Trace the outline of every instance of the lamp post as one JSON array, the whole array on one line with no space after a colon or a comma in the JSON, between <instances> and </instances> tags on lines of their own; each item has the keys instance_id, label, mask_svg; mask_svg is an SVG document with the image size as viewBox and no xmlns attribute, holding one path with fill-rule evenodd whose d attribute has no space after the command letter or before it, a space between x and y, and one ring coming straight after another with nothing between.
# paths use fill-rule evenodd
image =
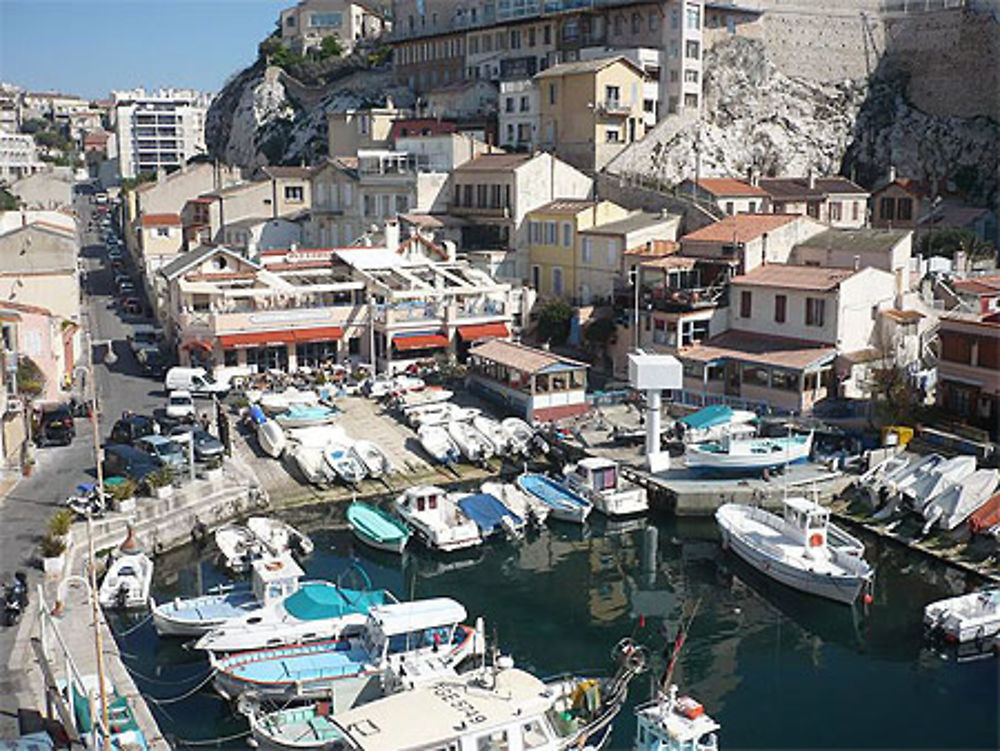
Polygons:
<instances>
[{"instance_id":1,"label":"lamp post","mask_svg":"<svg viewBox=\"0 0 1000 751\"><path fill-rule=\"evenodd\" d=\"M639 321L639 307L640 285L640 270L638 264L629 271L629 276L634 288L634 308L633 312L634 336L634 349L638 350L640 346Z\"/></svg>"}]
</instances>

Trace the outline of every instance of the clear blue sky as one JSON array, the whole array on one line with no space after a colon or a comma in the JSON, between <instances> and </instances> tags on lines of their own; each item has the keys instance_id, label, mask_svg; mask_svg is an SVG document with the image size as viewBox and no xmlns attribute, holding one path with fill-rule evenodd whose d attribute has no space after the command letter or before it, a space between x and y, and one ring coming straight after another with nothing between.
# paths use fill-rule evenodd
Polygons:
<instances>
[{"instance_id":1,"label":"clear blue sky","mask_svg":"<svg viewBox=\"0 0 1000 751\"><path fill-rule=\"evenodd\" d=\"M111 89L170 86L217 92L229 76L254 60L257 44L273 30L279 9L292 5L296 0L0 0L0 79L33 90L57 90L93 98L106 96Z\"/></svg>"}]
</instances>

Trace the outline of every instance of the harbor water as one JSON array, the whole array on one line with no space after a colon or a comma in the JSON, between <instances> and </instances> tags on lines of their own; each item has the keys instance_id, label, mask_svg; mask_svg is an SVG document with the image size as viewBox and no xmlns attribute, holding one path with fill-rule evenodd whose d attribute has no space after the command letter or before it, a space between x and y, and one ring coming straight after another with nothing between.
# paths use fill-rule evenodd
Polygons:
<instances>
[{"instance_id":1,"label":"harbor water","mask_svg":"<svg viewBox=\"0 0 1000 751\"><path fill-rule=\"evenodd\" d=\"M1000 662L995 657L937 652L923 642L921 618L924 603L964 591L964 575L868 537L866 558L877 568L873 605L865 612L796 593L764 578L721 549L713 520L681 520L653 515L648 521L620 526L597 519L585 530L559 524L518 544L497 543L460 557L442 557L420 550L400 558L369 550L345 531L309 530L317 549L303 564L309 576L357 584L356 562L376 586L389 588L401 599L450 595L465 604L471 619L483 615L489 637L520 666L544 677L567 671L610 672L612 649L623 636L649 646L655 668L632 684L631 704L648 699L651 676L663 669L665 636L672 642L681 621L696 612L674 676L682 691L696 697L721 724L722 749L883 749L999 748ZM124 658L169 740L178 748L246 748L246 724L228 703L212 693L207 660L178 640L157 638L151 622L115 620ZM214 548L180 550L158 558L153 594L158 601L190 595L227 579L213 562ZM630 749L634 726L630 705L618 719L610 748Z\"/></svg>"}]
</instances>

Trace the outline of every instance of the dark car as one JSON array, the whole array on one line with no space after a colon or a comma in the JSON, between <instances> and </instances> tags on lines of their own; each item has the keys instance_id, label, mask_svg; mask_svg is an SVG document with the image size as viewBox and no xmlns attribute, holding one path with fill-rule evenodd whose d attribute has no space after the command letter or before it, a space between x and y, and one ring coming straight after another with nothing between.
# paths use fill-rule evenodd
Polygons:
<instances>
[{"instance_id":1,"label":"dark car","mask_svg":"<svg viewBox=\"0 0 1000 751\"><path fill-rule=\"evenodd\" d=\"M220 457L224 454L225 448L220 440L202 428L190 425L178 425L170 430L169 437L175 438L183 434L193 433L195 458L199 461L206 461L213 458ZM186 443L181 443L182 447L186 452Z\"/></svg>"},{"instance_id":2,"label":"dark car","mask_svg":"<svg viewBox=\"0 0 1000 751\"><path fill-rule=\"evenodd\" d=\"M157 424L153 418L143 415L131 415L120 419L114 424L108 443L130 445L140 438L159 432Z\"/></svg>"},{"instance_id":3,"label":"dark car","mask_svg":"<svg viewBox=\"0 0 1000 751\"><path fill-rule=\"evenodd\" d=\"M146 486L146 479L152 474L158 471L163 464L159 459L134 447L120 444L105 444L104 449L103 472L105 478L115 476L131 478L141 489Z\"/></svg>"},{"instance_id":4,"label":"dark car","mask_svg":"<svg viewBox=\"0 0 1000 751\"><path fill-rule=\"evenodd\" d=\"M137 351L136 358L144 374L160 380L164 377L167 369L167 360L161 350L152 348L145 348Z\"/></svg>"},{"instance_id":5,"label":"dark car","mask_svg":"<svg viewBox=\"0 0 1000 751\"><path fill-rule=\"evenodd\" d=\"M36 428L35 441L38 446L55 444L62 445L69 445L75 437L75 425L72 411L69 405L62 404L57 406L47 408L42 411Z\"/></svg>"}]
</instances>

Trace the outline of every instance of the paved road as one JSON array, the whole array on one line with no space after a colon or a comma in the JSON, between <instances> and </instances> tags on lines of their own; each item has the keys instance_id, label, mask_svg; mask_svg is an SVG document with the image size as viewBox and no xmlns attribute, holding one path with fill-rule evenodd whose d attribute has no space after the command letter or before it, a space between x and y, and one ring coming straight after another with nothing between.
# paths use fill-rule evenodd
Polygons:
<instances>
[{"instance_id":1,"label":"paved road","mask_svg":"<svg viewBox=\"0 0 1000 751\"><path fill-rule=\"evenodd\" d=\"M32 477L23 479L0 505L0 576L6 581L15 570L28 571L32 594L42 576L35 559L38 542L49 518L79 483L93 481L96 472L93 435L90 420L77 419L77 439L69 447L46 447L37 450L37 464ZM132 323L122 318L113 306L113 278L104 248L97 234L87 233L82 236L81 265L83 279L85 327L94 341L111 340L118 360L108 367L102 360L106 346L95 346L95 374L97 382L101 441L106 438L115 420L126 409L149 413L163 404L162 385L142 376L125 340ZM8 737L16 727L9 715L16 707L17 676L8 675L7 664L13 646L16 629L0 627L0 738ZM76 208L85 229L92 209L87 198L82 195L76 202Z\"/></svg>"}]
</instances>

